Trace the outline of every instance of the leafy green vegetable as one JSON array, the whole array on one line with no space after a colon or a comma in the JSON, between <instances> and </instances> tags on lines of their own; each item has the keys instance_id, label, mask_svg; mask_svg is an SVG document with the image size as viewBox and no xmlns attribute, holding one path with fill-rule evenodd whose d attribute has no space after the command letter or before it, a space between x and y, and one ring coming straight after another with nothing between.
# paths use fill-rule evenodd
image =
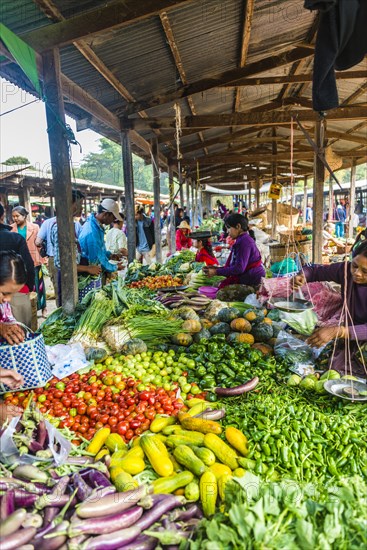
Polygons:
<instances>
[{"instance_id":1,"label":"leafy green vegetable","mask_svg":"<svg viewBox=\"0 0 367 550\"><path fill-rule=\"evenodd\" d=\"M203 520L194 540L190 542L190 550L319 550L356 550L367 543L367 508L365 500L367 484L360 476L340 480L335 484L320 485L316 483L307 485L288 481L266 483L249 471L243 476L227 484L224 508L209 520Z\"/></svg>"}]
</instances>

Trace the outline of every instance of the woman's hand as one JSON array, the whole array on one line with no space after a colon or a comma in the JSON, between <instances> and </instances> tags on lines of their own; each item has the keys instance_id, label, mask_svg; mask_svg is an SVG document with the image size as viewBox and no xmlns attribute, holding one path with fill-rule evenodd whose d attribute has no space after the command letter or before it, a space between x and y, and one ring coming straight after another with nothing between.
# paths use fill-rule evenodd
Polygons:
<instances>
[{"instance_id":1,"label":"woman's hand","mask_svg":"<svg viewBox=\"0 0 367 550\"><path fill-rule=\"evenodd\" d=\"M204 274L210 277L216 276L217 272L217 268L215 267L209 266L205 266L203 269Z\"/></svg>"},{"instance_id":2,"label":"woman's hand","mask_svg":"<svg viewBox=\"0 0 367 550\"><path fill-rule=\"evenodd\" d=\"M23 330L18 324L12 323L0 323L0 336L4 338L10 345L16 345L21 343L25 340L25 335Z\"/></svg>"},{"instance_id":3,"label":"woman's hand","mask_svg":"<svg viewBox=\"0 0 367 550\"><path fill-rule=\"evenodd\" d=\"M102 271L101 266L97 265L91 265L89 266L88 267L88 273L93 276L97 276L101 274Z\"/></svg>"},{"instance_id":4,"label":"woman's hand","mask_svg":"<svg viewBox=\"0 0 367 550\"><path fill-rule=\"evenodd\" d=\"M330 327L326 327L320 328L314 331L314 332L306 342L312 347L320 348L321 347L329 342L338 338L346 338L346 328L342 326L334 326Z\"/></svg>"},{"instance_id":5,"label":"woman's hand","mask_svg":"<svg viewBox=\"0 0 367 550\"><path fill-rule=\"evenodd\" d=\"M7 369L0 367L0 382L8 386L12 389L16 389L18 388L24 384L24 380L22 376L18 373L12 370Z\"/></svg>"},{"instance_id":6,"label":"woman's hand","mask_svg":"<svg viewBox=\"0 0 367 550\"><path fill-rule=\"evenodd\" d=\"M11 404L6 405L5 403L1 402L0 403L0 429L6 421L10 421L13 417L20 416L21 416L23 411L21 408Z\"/></svg>"},{"instance_id":7,"label":"woman's hand","mask_svg":"<svg viewBox=\"0 0 367 550\"><path fill-rule=\"evenodd\" d=\"M306 281L306 279L304 275L302 274L296 274L291 280L291 287L293 290L297 290L301 288L305 285Z\"/></svg>"},{"instance_id":8,"label":"woman's hand","mask_svg":"<svg viewBox=\"0 0 367 550\"><path fill-rule=\"evenodd\" d=\"M120 255L124 256L125 257L129 256L128 255L128 250L125 248L121 248L119 251Z\"/></svg>"}]
</instances>

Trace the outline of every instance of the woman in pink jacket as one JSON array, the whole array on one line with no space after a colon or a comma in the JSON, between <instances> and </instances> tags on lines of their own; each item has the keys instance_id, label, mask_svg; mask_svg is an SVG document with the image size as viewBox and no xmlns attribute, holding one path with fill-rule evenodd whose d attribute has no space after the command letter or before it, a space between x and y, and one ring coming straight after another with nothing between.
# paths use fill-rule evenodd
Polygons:
<instances>
[{"instance_id":1,"label":"woman in pink jacket","mask_svg":"<svg viewBox=\"0 0 367 550\"><path fill-rule=\"evenodd\" d=\"M25 238L27 243L28 248L33 260L35 268L35 289L37 293L37 310L41 310L44 317L46 314L46 291L43 273L42 270L42 264L46 262L40 255L39 250L35 243L39 229L39 226L26 220L29 214L25 208L21 206L17 206L12 211L12 217L14 222L11 227L13 232L17 232ZM33 289L29 289L31 292Z\"/></svg>"}]
</instances>

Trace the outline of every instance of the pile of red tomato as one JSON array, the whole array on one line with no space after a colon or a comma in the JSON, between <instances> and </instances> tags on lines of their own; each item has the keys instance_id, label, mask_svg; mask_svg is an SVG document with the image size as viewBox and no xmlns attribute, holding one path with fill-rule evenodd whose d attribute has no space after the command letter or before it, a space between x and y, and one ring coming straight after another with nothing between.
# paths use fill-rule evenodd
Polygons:
<instances>
[{"instance_id":1,"label":"pile of red tomato","mask_svg":"<svg viewBox=\"0 0 367 550\"><path fill-rule=\"evenodd\" d=\"M140 382L131 378L121 380L112 387L102 381L111 376L111 371L106 370L99 374L92 370L88 374L80 375L76 373L65 378L61 381L56 378L52 379L45 387L33 390L33 399L43 414L47 413L51 416L59 419L58 428L66 427L76 433L75 443L79 443L78 434L88 440L92 439L97 430L104 426L109 426L112 433L118 433L127 441L149 429L150 424L157 414L176 415L184 405L182 400L176 398L176 392L150 386L143 391L139 391ZM15 405L25 405L30 391L5 395L5 402Z\"/></svg>"}]
</instances>

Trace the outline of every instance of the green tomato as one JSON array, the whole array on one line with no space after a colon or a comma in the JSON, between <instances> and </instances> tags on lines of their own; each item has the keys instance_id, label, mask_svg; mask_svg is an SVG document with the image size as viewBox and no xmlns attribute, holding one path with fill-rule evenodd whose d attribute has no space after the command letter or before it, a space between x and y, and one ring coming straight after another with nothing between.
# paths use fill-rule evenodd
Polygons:
<instances>
[{"instance_id":1,"label":"green tomato","mask_svg":"<svg viewBox=\"0 0 367 550\"><path fill-rule=\"evenodd\" d=\"M166 391L170 391L171 389L171 385L168 383L164 383L163 385L163 389Z\"/></svg>"},{"instance_id":2,"label":"green tomato","mask_svg":"<svg viewBox=\"0 0 367 550\"><path fill-rule=\"evenodd\" d=\"M157 362L157 366L161 369L163 368L165 364L162 360L158 360Z\"/></svg>"},{"instance_id":3,"label":"green tomato","mask_svg":"<svg viewBox=\"0 0 367 550\"><path fill-rule=\"evenodd\" d=\"M196 364L194 360L188 360L187 365L188 368L190 369L194 369L196 366Z\"/></svg>"},{"instance_id":4,"label":"green tomato","mask_svg":"<svg viewBox=\"0 0 367 550\"><path fill-rule=\"evenodd\" d=\"M60 390L64 391L65 387L65 383L61 381L55 384L55 387L59 390Z\"/></svg>"},{"instance_id":5,"label":"green tomato","mask_svg":"<svg viewBox=\"0 0 367 550\"><path fill-rule=\"evenodd\" d=\"M178 381L179 376L175 374L171 376L171 380L176 381L174 382Z\"/></svg>"},{"instance_id":6,"label":"green tomato","mask_svg":"<svg viewBox=\"0 0 367 550\"><path fill-rule=\"evenodd\" d=\"M167 374L171 374L173 371L172 367L168 367L164 370L166 370Z\"/></svg>"},{"instance_id":7,"label":"green tomato","mask_svg":"<svg viewBox=\"0 0 367 550\"><path fill-rule=\"evenodd\" d=\"M73 417L75 417L77 414L77 409L75 408L71 408L69 411L69 415Z\"/></svg>"},{"instance_id":8,"label":"green tomato","mask_svg":"<svg viewBox=\"0 0 367 550\"><path fill-rule=\"evenodd\" d=\"M46 401L47 400L47 396L44 394L42 394L38 396L38 402L42 403Z\"/></svg>"},{"instance_id":9,"label":"green tomato","mask_svg":"<svg viewBox=\"0 0 367 550\"><path fill-rule=\"evenodd\" d=\"M172 358L175 354L175 351L171 349L168 351L168 356L169 354Z\"/></svg>"},{"instance_id":10,"label":"green tomato","mask_svg":"<svg viewBox=\"0 0 367 550\"><path fill-rule=\"evenodd\" d=\"M187 398L187 394L182 392L181 393L180 399L181 398L184 402Z\"/></svg>"},{"instance_id":11,"label":"green tomato","mask_svg":"<svg viewBox=\"0 0 367 550\"><path fill-rule=\"evenodd\" d=\"M155 385L159 386L162 382L162 377L160 376L155 376L153 382Z\"/></svg>"},{"instance_id":12,"label":"green tomato","mask_svg":"<svg viewBox=\"0 0 367 550\"><path fill-rule=\"evenodd\" d=\"M190 392L191 388L191 384L190 384L187 383L182 386L182 391L187 394L188 393Z\"/></svg>"},{"instance_id":13,"label":"green tomato","mask_svg":"<svg viewBox=\"0 0 367 550\"><path fill-rule=\"evenodd\" d=\"M200 393L201 393L201 389L197 386L191 386L191 388L190 393L194 395L196 395Z\"/></svg>"},{"instance_id":14,"label":"green tomato","mask_svg":"<svg viewBox=\"0 0 367 550\"><path fill-rule=\"evenodd\" d=\"M178 379L178 383L181 384L179 385L186 384L186 382L187 380L185 376L180 376Z\"/></svg>"},{"instance_id":15,"label":"green tomato","mask_svg":"<svg viewBox=\"0 0 367 550\"><path fill-rule=\"evenodd\" d=\"M145 359L147 356L147 352L143 352L140 354L143 359Z\"/></svg>"},{"instance_id":16,"label":"green tomato","mask_svg":"<svg viewBox=\"0 0 367 550\"><path fill-rule=\"evenodd\" d=\"M137 385L137 390L140 391L144 391L146 389L146 385L143 383L141 383Z\"/></svg>"}]
</instances>

